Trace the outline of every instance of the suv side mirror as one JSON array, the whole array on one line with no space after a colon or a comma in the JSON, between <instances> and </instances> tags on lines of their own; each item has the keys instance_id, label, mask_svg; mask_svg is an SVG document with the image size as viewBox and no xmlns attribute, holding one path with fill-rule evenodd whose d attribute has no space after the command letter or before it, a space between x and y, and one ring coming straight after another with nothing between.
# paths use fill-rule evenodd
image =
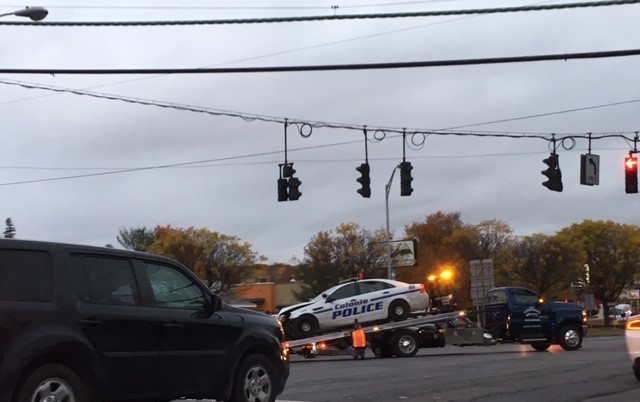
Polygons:
<instances>
[{"instance_id":1,"label":"suv side mirror","mask_svg":"<svg viewBox=\"0 0 640 402\"><path fill-rule=\"evenodd\" d=\"M218 295L215 294L211 295L207 295L205 310L207 314L211 314L221 309L222 307L222 299L223 298Z\"/></svg>"}]
</instances>

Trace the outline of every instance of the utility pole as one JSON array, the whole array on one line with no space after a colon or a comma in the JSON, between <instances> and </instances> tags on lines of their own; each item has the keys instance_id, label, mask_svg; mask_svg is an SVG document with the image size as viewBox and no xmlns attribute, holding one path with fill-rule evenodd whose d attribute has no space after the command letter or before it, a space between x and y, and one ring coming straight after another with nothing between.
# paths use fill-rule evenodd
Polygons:
<instances>
[{"instance_id":1,"label":"utility pole","mask_svg":"<svg viewBox=\"0 0 640 402\"><path fill-rule=\"evenodd\" d=\"M400 165L396 165L392 171L389 181L385 187L385 201L386 221L387 247L387 263L388 279L394 279L392 273L391 252L392 252L390 243L391 239L389 219L389 196L390 190L393 180L396 169L398 169Z\"/></svg>"}]
</instances>

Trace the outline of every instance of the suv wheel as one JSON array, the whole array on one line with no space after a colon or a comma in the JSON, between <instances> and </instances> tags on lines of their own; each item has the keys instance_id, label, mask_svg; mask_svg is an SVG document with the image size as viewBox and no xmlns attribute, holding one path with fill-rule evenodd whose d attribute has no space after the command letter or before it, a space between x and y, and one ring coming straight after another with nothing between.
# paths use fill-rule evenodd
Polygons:
<instances>
[{"instance_id":1,"label":"suv wheel","mask_svg":"<svg viewBox=\"0 0 640 402\"><path fill-rule=\"evenodd\" d=\"M64 365L56 364L48 364L37 369L27 378L20 390L18 402L46 402L50 401L73 402L81 402L90 401L89 390L78 376L70 369Z\"/></svg>"},{"instance_id":2,"label":"suv wheel","mask_svg":"<svg viewBox=\"0 0 640 402\"><path fill-rule=\"evenodd\" d=\"M230 402L274 402L276 397L274 387L274 383L275 377L272 363L264 355L255 354L248 357L241 363L235 376L235 380Z\"/></svg>"}]
</instances>

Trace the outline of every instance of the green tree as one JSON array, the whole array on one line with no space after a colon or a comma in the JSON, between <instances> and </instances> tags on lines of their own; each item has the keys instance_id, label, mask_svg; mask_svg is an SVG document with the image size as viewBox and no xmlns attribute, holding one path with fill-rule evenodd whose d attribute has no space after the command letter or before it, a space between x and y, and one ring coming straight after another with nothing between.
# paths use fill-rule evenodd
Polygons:
<instances>
[{"instance_id":1,"label":"green tree","mask_svg":"<svg viewBox=\"0 0 640 402\"><path fill-rule=\"evenodd\" d=\"M154 230L154 242L148 247L147 251L153 253L169 257L178 261L192 270L205 282L210 285L217 281L221 283L222 290L230 289L232 284L240 282L250 271L253 265L263 258L253 251L250 243L241 243L239 238L212 231L205 228L196 229L192 227L185 229L168 226L157 226Z\"/></svg>"},{"instance_id":2,"label":"green tree","mask_svg":"<svg viewBox=\"0 0 640 402\"><path fill-rule=\"evenodd\" d=\"M125 229L127 228L120 228L117 240L125 249L139 251L147 251L148 249L153 243L155 239L155 235L154 231L146 228L146 226L135 228Z\"/></svg>"},{"instance_id":3,"label":"green tree","mask_svg":"<svg viewBox=\"0 0 640 402\"><path fill-rule=\"evenodd\" d=\"M575 248L578 253L577 261L581 267L588 267L589 277L587 285L587 291L591 291L596 298L600 299L603 305L605 325L609 325L608 303L616 301L623 289L633 283L634 275L639 274L640 252L640 227L634 225L622 224L611 221L596 221L586 220L578 224L574 224L563 229L557 234L557 238L567 246Z\"/></svg>"},{"instance_id":4,"label":"green tree","mask_svg":"<svg viewBox=\"0 0 640 402\"><path fill-rule=\"evenodd\" d=\"M373 233L354 223L342 223L333 231L321 231L314 236L304 249L304 258L300 270L302 278L309 287L307 291L297 295L300 300L305 300L318 294L342 280L352 277L356 277L361 271L365 277L375 277L386 276L386 238L385 231L379 230Z\"/></svg>"},{"instance_id":5,"label":"green tree","mask_svg":"<svg viewBox=\"0 0 640 402\"><path fill-rule=\"evenodd\" d=\"M578 270L577 253L574 247L568 245L555 237L542 234L535 234L516 239L513 243L510 253L510 259L501 267L509 280L504 285L518 285L525 286L549 298L559 298L566 295L570 282L575 281Z\"/></svg>"},{"instance_id":6,"label":"green tree","mask_svg":"<svg viewBox=\"0 0 640 402\"><path fill-rule=\"evenodd\" d=\"M4 233L4 238L12 239L14 238L16 233L16 229L13 223L11 218L10 217L5 220L5 225L6 225L3 235Z\"/></svg>"}]
</instances>

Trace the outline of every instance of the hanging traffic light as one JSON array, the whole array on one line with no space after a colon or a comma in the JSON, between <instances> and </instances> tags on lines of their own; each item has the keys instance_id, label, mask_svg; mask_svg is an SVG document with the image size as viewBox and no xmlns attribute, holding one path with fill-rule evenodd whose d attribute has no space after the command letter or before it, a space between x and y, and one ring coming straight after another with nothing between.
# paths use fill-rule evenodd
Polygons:
<instances>
[{"instance_id":1,"label":"hanging traffic light","mask_svg":"<svg viewBox=\"0 0 640 402\"><path fill-rule=\"evenodd\" d=\"M359 189L357 191L362 197L366 198L370 198L371 194L370 181L370 167L368 163L364 163L355 169L362 175L355 180L363 186Z\"/></svg>"},{"instance_id":2,"label":"hanging traffic light","mask_svg":"<svg viewBox=\"0 0 640 402\"><path fill-rule=\"evenodd\" d=\"M559 167L559 156L555 153L551 153L549 157L542 161L549 167L547 169L541 172L544 175L549 179L541 184L546 187L552 191L562 192L563 188L561 171Z\"/></svg>"},{"instance_id":3,"label":"hanging traffic light","mask_svg":"<svg viewBox=\"0 0 640 402\"><path fill-rule=\"evenodd\" d=\"M301 195L299 188L301 182L297 177L293 177L296 171L293 167L293 163L285 163L279 165L280 169L280 176L277 182L278 186L278 202L287 201L291 201L298 200Z\"/></svg>"},{"instance_id":4,"label":"hanging traffic light","mask_svg":"<svg viewBox=\"0 0 640 402\"><path fill-rule=\"evenodd\" d=\"M299 190L299 186L301 185L301 181L296 177L292 177L288 179L288 197L290 201L298 200L302 194Z\"/></svg>"},{"instance_id":5,"label":"hanging traffic light","mask_svg":"<svg viewBox=\"0 0 640 402\"><path fill-rule=\"evenodd\" d=\"M281 178L279 178L277 182L278 186L278 200L279 202L288 201L288 186L287 179Z\"/></svg>"},{"instance_id":6,"label":"hanging traffic light","mask_svg":"<svg viewBox=\"0 0 640 402\"><path fill-rule=\"evenodd\" d=\"M410 162L405 161L400 163L401 196L410 196L414 189L410 186L413 179L411 173L413 168Z\"/></svg>"},{"instance_id":7,"label":"hanging traffic light","mask_svg":"<svg viewBox=\"0 0 640 402\"><path fill-rule=\"evenodd\" d=\"M286 178L290 178L293 177L297 170L293 169L293 163L287 163L283 165L282 172L282 177Z\"/></svg>"},{"instance_id":8,"label":"hanging traffic light","mask_svg":"<svg viewBox=\"0 0 640 402\"><path fill-rule=\"evenodd\" d=\"M638 193L638 162L637 157L630 155L625 158L625 193Z\"/></svg>"}]
</instances>

